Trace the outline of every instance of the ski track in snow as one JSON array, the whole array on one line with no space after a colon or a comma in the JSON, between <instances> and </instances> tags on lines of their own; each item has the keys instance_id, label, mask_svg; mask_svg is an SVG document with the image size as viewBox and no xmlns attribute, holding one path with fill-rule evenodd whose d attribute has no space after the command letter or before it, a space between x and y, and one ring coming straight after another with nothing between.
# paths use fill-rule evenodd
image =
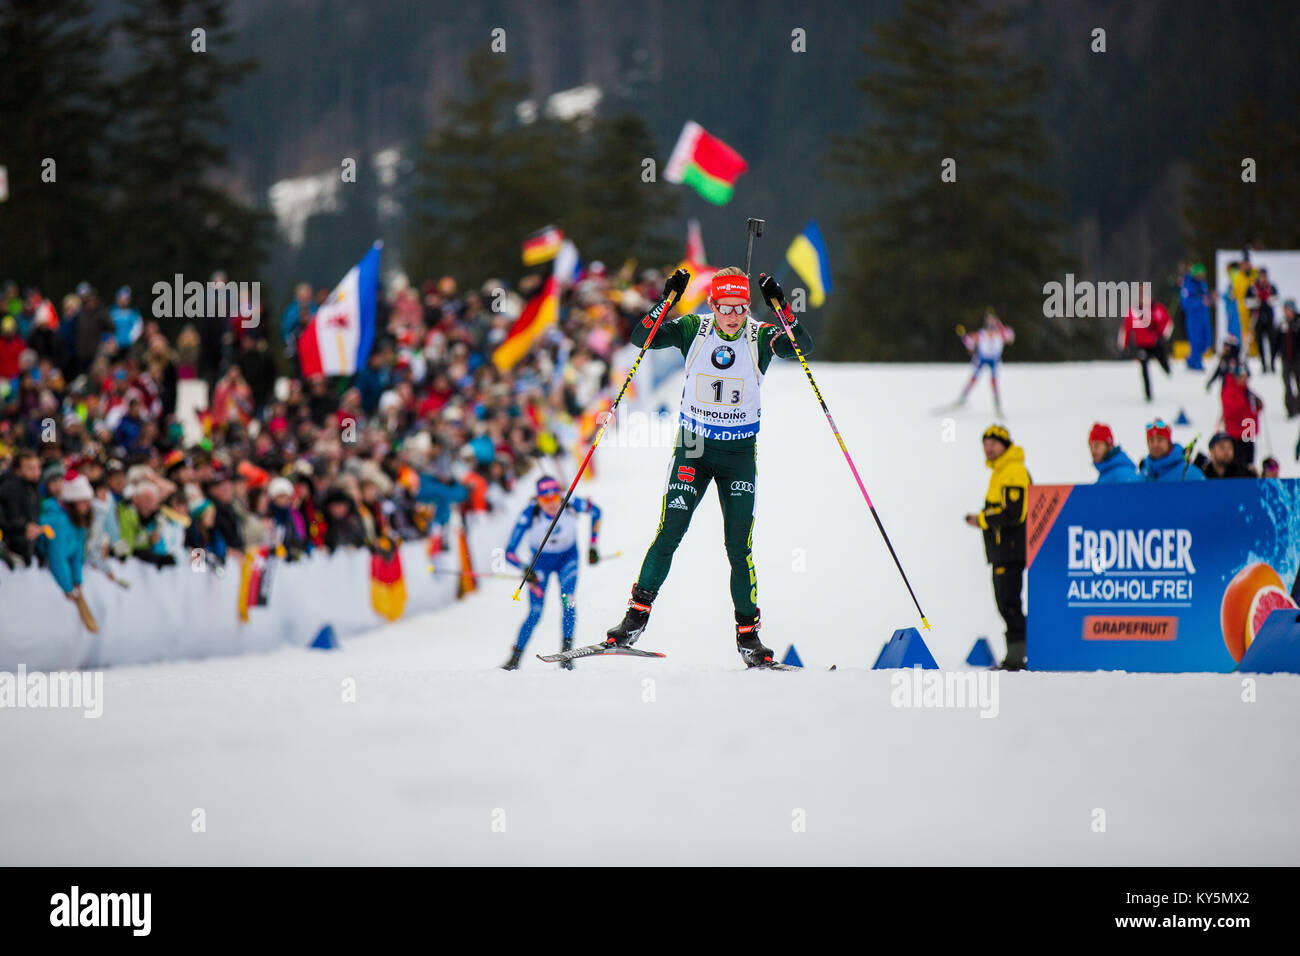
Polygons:
<instances>
[{"instance_id":1,"label":"ski track in snow","mask_svg":"<svg viewBox=\"0 0 1300 956\"><path fill-rule=\"evenodd\" d=\"M479 594L452 607L354 637L333 653L289 649L265 655L107 670L103 717L93 721L72 710L1 710L0 860L13 864L486 864L1016 864L1292 864L1300 863L1300 828L1293 803L1300 775L1293 738L1300 714L1300 676L1257 677L1257 703L1242 703L1241 678L1229 675L999 674L997 714L891 706L891 674L868 669L893 629L920 623L798 365L777 363L766 380L755 543L765 641L781 654L794 642L809 669L799 674L744 672L736 652L717 502L702 501L640 644L669 657L582 660L571 674L532 657L559 647L556 585L518 673L499 671L525 611L509 582L486 580ZM814 373L934 629L925 636L941 666L958 668L977 635L1003 647L979 536L960 519L979 507L987 481L977 438L992 416L987 380L964 411L932 415L966 380L964 366L814 366ZM1145 406L1132 362L1005 367L1001 383L1008 425L1038 482L1093 481L1085 437L1093 420L1107 421L1135 461L1144 453L1143 422L1185 408L1195 425L1174 430L1176 441L1212 434L1219 404L1196 373L1155 374L1156 403ZM624 557L580 571L577 642L594 642L617 620L656 522L669 449L621 447L609 434L596 457L597 477L580 488L603 507L602 548ZM1286 476L1297 474L1277 376L1253 379L1268 406L1268 432ZM191 832L194 809L204 809L207 832ZM356 681L356 703L341 701L346 680ZM1105 810L1106 832L1093 832L1094 810Z\"/></svg>"}]
</instances>

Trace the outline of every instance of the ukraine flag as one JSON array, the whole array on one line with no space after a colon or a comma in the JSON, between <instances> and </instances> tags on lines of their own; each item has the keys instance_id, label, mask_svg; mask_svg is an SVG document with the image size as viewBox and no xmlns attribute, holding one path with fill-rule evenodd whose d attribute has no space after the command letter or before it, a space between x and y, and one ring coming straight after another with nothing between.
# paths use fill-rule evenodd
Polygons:
<instances>
[{"instance_id":1,"label":"ukraine flag","mask_svg":"<svg viewBox=\"0 0 1300 956\"><path fill-rule=\"evenodd\" d=\"M786 254L787 261L808 288L811 307L821 307L832 287L827 250L820 229L815 221L809 221L801 233L794 239Z\"/></svg>"}]
</instances>

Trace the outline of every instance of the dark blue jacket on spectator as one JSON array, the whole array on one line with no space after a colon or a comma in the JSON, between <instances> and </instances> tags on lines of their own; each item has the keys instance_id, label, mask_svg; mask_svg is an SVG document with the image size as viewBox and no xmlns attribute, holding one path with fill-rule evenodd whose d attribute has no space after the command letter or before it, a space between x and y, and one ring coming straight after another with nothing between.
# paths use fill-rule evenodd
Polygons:
<instances>
[{"instance_id":1,"label":"dark blue jacket on spectator","mask_svg":"<svg viewBox=\"0 0 1300 956\"><path fill-rule=\"evenodd\" d=\"M1138 482L1143 480L1131 459L1119 446L1115 446L1110 453L1101 462L1093 463L1099 474L1097 484Z\"/></svg>"},{"instance_id":2,"label":"dark blue jacket on spectator","mask_svg":"<svg viewBox=\"0 0 1300 956\"><path fill-rule=\"evenodd\" d=\"M1142 461L1140 471L1144 480L1169 482L1205 480L1204 474L1194 465L1185 466L1183 446L1175 443L1166 456L1154 460L1149 456Z\"/></svg>"},{"instance_id":3,"label":"dark blue jacket on spectator","mask_svg":"<svg viewBox=\"0 0 1300 956\"><path fill-rule=\"evenodd\" d=\"M378 408L380 399L383 393L389 386L391 377L387 368L376 369L368 365L357 371L353 384L359 390L363 409L367 415L374 415Z\"/></svg>"},{"instance_id":4,"label":"dark blue jacket on spectator","mask_svg":"<svg viewBox=\"0 0 1300 956\"><path fill-rule=\"evenodd\" d=\"M114 442L129 451L136 451L136 444L143 430L143 422L138 419L134 419L124 414L114 432Z\"/></svg>"}]
</instances>

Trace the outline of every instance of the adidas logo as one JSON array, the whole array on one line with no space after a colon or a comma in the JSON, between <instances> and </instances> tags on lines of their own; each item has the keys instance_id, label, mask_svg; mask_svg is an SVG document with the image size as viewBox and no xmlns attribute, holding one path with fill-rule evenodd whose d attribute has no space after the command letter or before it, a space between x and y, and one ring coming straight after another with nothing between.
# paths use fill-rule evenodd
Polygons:
<instances>
[{"instance_id":1,"label":"adidas logo","mask_svg":"<svg viewBox=\"0 0 1300 956\"><path fill-rule=\"evenodd\" d=\"M683 496L680 495L670 503L668 507L678 509L689 510L689 507L685 501Z\"/></svg>"}]
</instances>

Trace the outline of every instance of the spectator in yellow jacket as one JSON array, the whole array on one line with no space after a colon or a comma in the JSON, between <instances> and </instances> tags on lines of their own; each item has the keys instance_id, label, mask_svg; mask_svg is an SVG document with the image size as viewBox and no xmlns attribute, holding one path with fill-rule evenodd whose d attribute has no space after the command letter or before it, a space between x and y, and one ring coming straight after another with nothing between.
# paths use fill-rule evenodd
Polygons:
<instances>
[{"instance_id":1,"label":"spectator in yellow jacket","mask_svg":"<svg viewBox=\"0 0 1300 956\"><path fill-rule=\"evenodd\" d=\"M1252 265L1247 251L1234 270L1230 268L1229 273L1231 295L1235 302L1242 332L1242 357L1244 362L1250 351L1250 344L1255 332L1251 322L1251 313L1246 301L1259 275L1259 270Z\"/></svg>"},{"instance_id":2,"label":"spectator in yellow jacket","mask_svg":"<svg viewBox=\"0 0 1300 956\"><path fill-rule=\"evenodd\" d=\"M1018 670L1024 668L1026 652L1026 620L1021 597L1026 558L1026 534L1027 490L1031 480L1025 465L1023 448L1013 443L1008 431L1003 425L993 424L982 434L986 463L992 472L981 512L966 515L966 523L983 531L986 559L992 567L992 578L995 601L1006 625L1006 655L1002 664L1003 669Z\"/></svg>"}]
</instances>

